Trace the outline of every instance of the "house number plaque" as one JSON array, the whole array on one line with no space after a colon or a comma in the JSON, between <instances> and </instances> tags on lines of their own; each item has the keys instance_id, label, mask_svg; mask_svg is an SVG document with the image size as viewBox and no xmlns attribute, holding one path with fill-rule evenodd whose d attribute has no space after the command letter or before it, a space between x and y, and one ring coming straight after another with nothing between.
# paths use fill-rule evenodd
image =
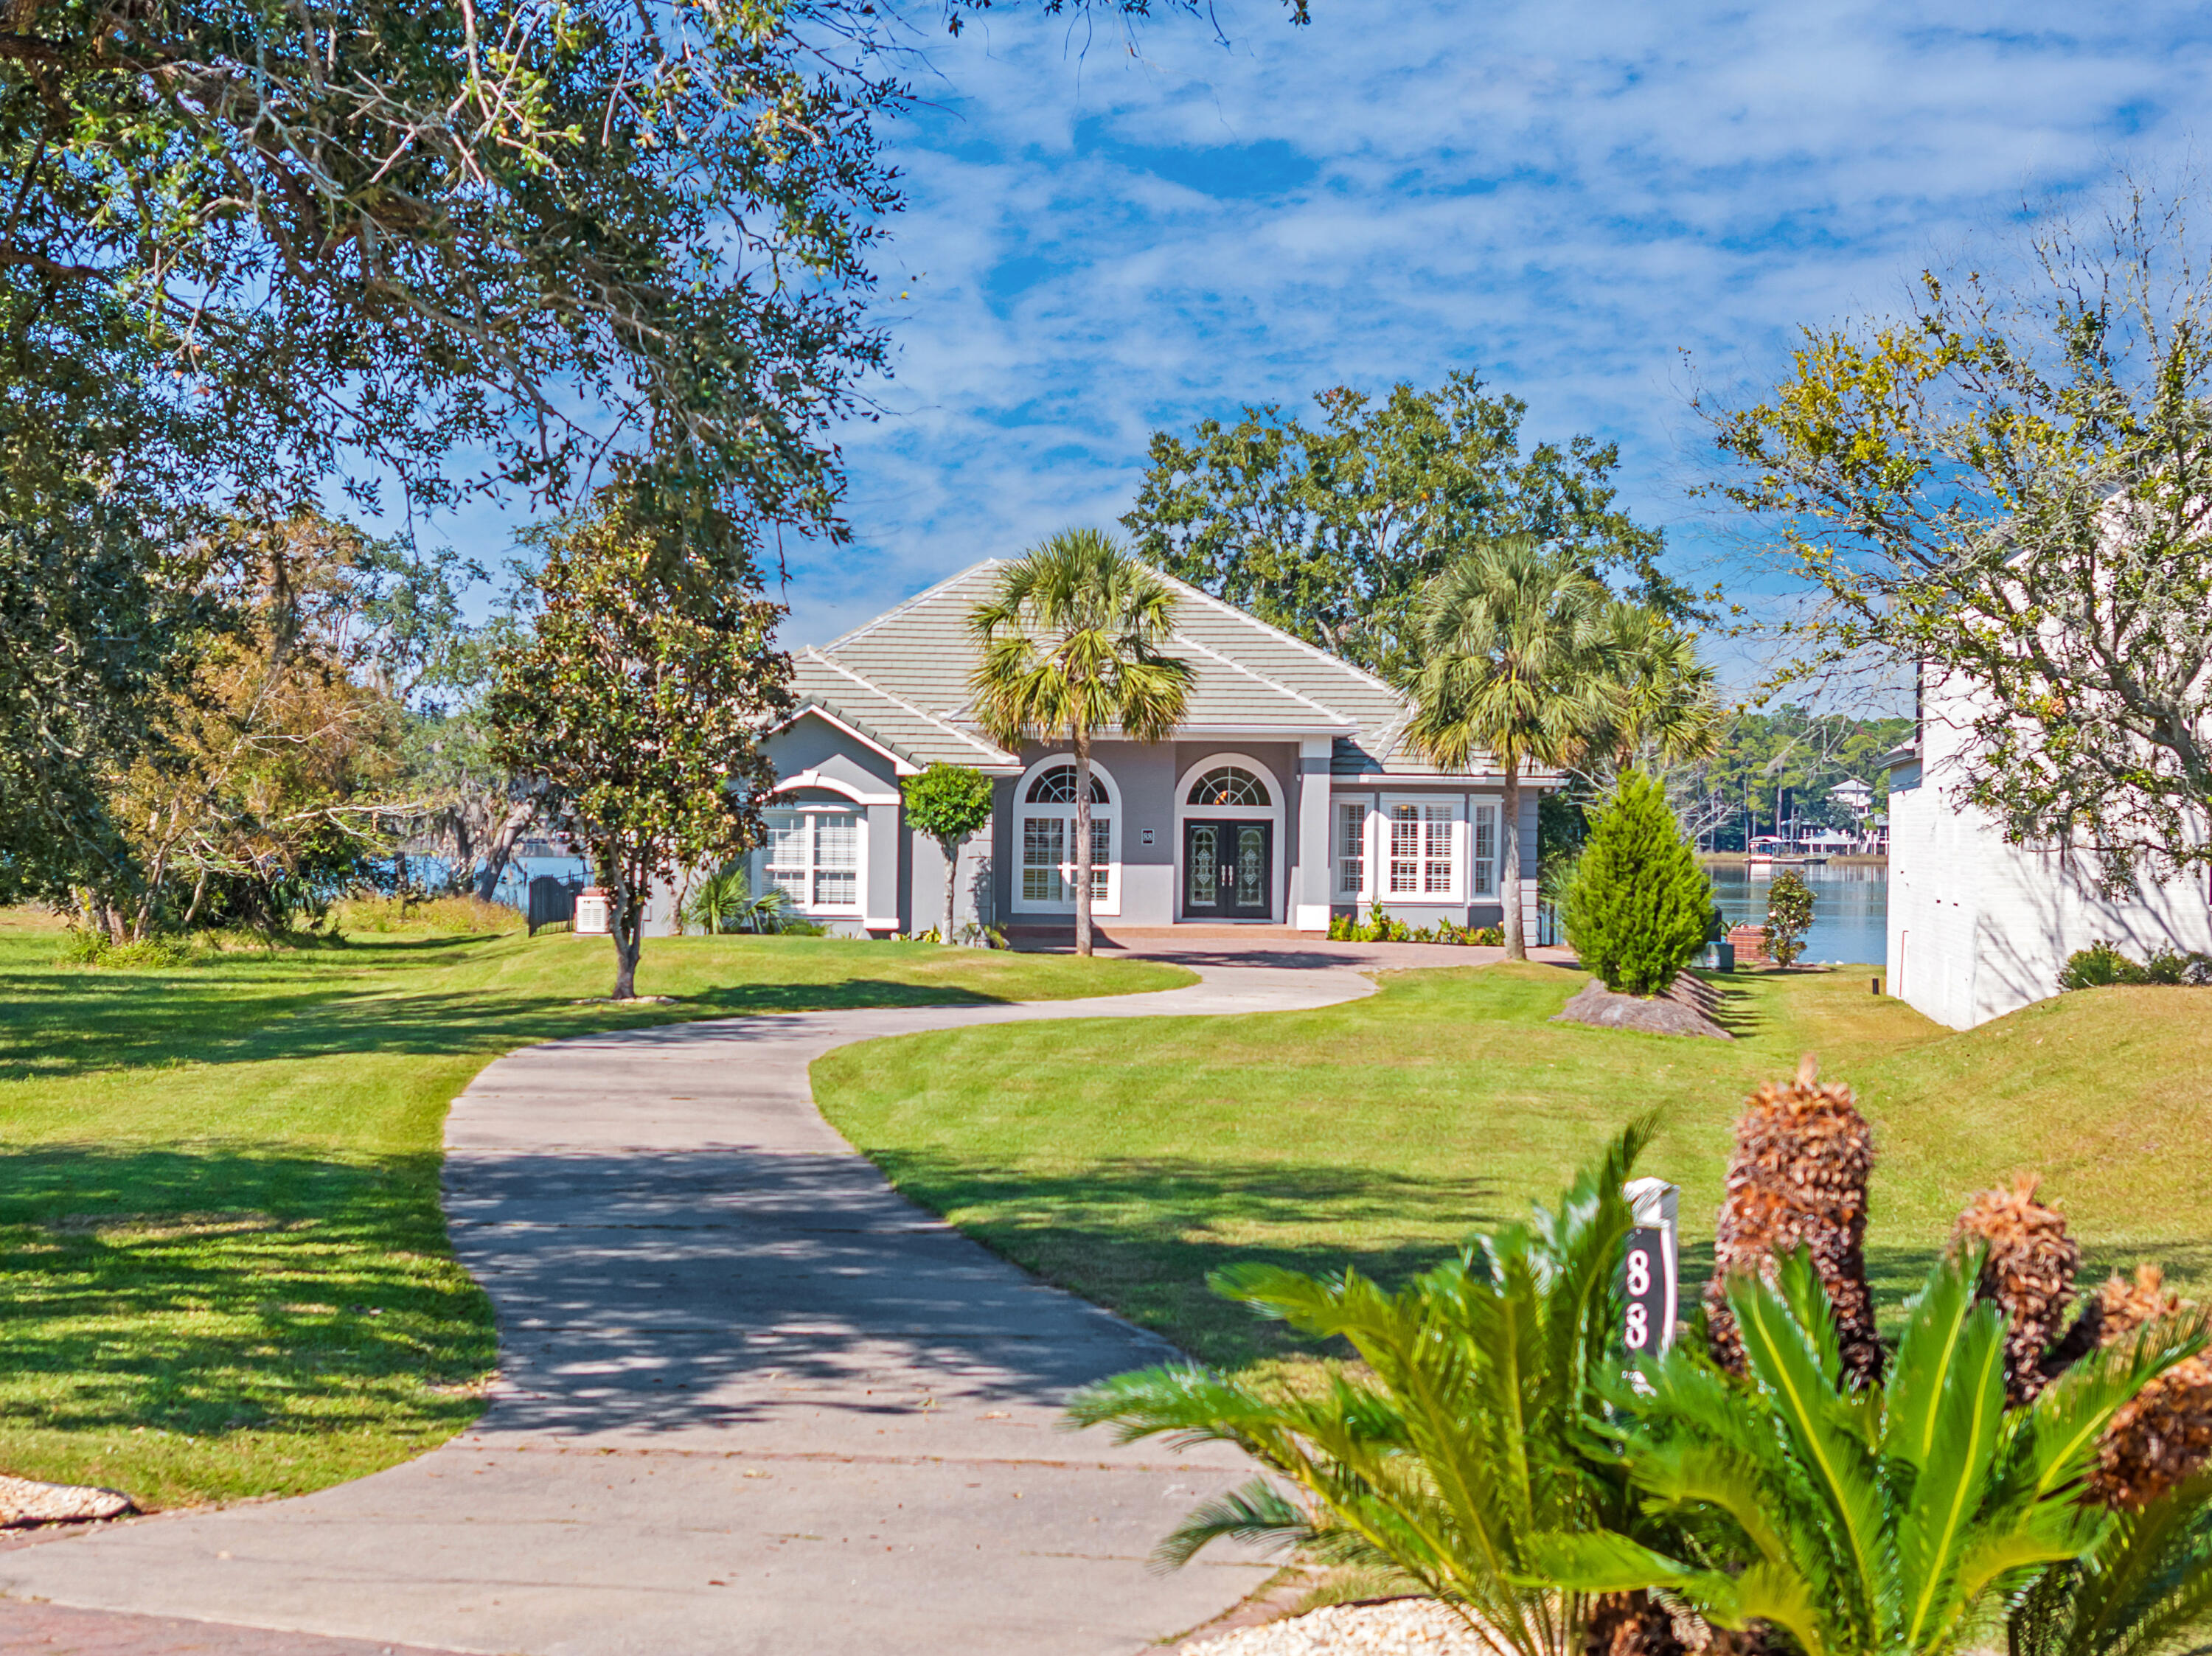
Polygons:
<instances>
[{"instance_id":1,"label":"house number plaque","mask_svg":"<svg viewBox=\"0 0 2212 1656\"><path fill-rule=\"evenodd\" d=\"M1678 1311L1679 1265L1677 1222L1679 1188L1656 1179L1639 1179L1624 1187L1634 1222L1626 1237L1624 1261L1624 1346L1631 1359L1664 1352L1674 1344Z\"/></svg>"}]
</instances>

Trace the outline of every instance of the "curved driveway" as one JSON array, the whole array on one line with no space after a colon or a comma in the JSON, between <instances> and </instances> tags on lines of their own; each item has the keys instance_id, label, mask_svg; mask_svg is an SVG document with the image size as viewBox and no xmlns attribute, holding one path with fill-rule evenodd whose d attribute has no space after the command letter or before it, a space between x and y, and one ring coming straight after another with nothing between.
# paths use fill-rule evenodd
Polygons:
<instances>
[{"instance_id":1,"label":"curved driveway","mask_svg":"<svg viewBox=\"0 0 2212 1656\"><path fill-rule=\"evenodd\" d=\"M1265 1567L1227 1556L1159 1577L1143 1561L1189 1505L1242 1476L1224 1452L1175 1456L1058 1431L1060 1403L1074 1386L1171 1355L1164 1343L1004 1263L896 1194L813 1109L806 1066L830 1048L868 1038L984 1023L1306 1009L1369 993L1372 984L1346 966L1207 968L1185 990L1093 1000L767 1016L577 1038L525 1050L489 1065L451 1109L446 1195L457 1251L496 1303L502 1356L491 1405L473 1430L411 1463L304 1498L151 1519L0 1554L0 1592L82 1606L440 1648L556 1656L1079 1656L1132 1652L1216 1615L1265 1578Z\"/></svg>"}]
</instances>

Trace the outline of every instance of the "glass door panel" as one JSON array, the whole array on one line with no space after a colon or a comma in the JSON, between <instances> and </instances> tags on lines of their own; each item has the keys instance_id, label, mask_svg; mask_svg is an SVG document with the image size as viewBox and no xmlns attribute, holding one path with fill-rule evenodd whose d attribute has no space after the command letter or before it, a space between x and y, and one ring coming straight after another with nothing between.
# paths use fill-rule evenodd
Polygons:
<instances>
[{"instance_id":1,"label":"glass door panel","mask_svg":"<svg viewBox=\"0 0 2212 1656\"><path fill-rule=\"evenodd\" d=\"M1237 828L1234 905L1242 912L1265 912L1267 907L1268 861L1266 826L1248 823Z\"/></svg>"},{"instance_id":2,"label":"glass door panel","mask_svg":"<svg viewBox=\"0 0 2212 1656\"><path fill-rule=\"evenodd\" d=\"M1212 911L1218 908L1219 830L1216 823L1186 823L1185 863L1187 873L1186 908Z\"/></svg>"}]
</instances>

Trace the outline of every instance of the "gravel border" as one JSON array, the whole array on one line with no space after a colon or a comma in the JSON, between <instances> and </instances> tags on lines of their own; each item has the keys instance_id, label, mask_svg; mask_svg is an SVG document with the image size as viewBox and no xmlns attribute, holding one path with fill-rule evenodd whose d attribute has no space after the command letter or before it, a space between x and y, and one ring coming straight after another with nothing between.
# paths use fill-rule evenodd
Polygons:
<instances>
[{"instance_id":1,"label":"gravel border","mask_svg":"<svg viewBox=\"0 0 2212 1656\"><path fill-rule=\"evenodd\" d=\"M1493 1651L1462 1618L1432 1598L1407 1598L1377 1603L1325 1606L1304 1615L1244 1629L1182 1647L1182 1656L1496 1656Z\"/></svg>"}]
</instances>

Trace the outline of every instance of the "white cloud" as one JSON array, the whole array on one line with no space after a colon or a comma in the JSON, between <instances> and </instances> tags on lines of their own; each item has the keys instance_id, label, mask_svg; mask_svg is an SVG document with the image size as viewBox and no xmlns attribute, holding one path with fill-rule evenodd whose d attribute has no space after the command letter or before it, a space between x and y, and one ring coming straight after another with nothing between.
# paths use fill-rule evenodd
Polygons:
<instances>
[{"instance_id":1,"label":"white cloud","mask_svg":"<svg viewBox=\"0 0 2212 1656\"><path fill-rule=\"evenodd\" d=\"M2181 149L2212 51L2197 8L1862 4L1837 7L1375 4L1316 0L1314 26L1292 31L1273 6L1248 0L1225 13L1227 50L1188 22L1148 25L1134 61L1103 30L1082 58L1060 21L1001 14L933 52L937 105L897 135L913 196L884 267L897 314L898 376L881 395L890 418L845 433L855 548L793 555L792 640L817 641L975 557L1012 551L1062 524L1110 521L1134 490L1148 432L1266 399L1297 404L1323 385L1431 381L1468 367L1528 402L1533 435L1591 429L1623 443L1626 492L1641 514L1695 542L1701 528L1680 486L1697 462L1681 404L1680 348L1721 382L1771 376L1796 325L1894 300L1919 264L2015 209L2024 192L2078 188L2122 155L2154 158ZM1280 194L1239 198L1192 187L1210 152L1272 142L1311 163L1311 177ZM994 294L993 280L1027 269L1032 285Z\"/></svg>"}]
</instances>

